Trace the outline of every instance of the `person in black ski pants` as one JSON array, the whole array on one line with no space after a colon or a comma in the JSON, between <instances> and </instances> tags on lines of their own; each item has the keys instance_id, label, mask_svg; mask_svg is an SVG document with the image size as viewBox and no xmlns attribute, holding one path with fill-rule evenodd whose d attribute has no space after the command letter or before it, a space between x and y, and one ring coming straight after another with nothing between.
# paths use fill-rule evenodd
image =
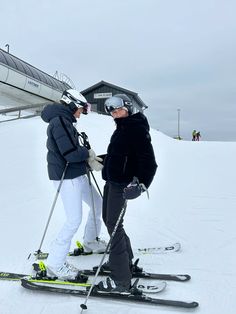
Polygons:
<instances>
[{"instance_id":1,"label":"person in black ski pants","mask_svg":"<svg viewBox=\"0 0 236 314\"><path fill-rule=\"evenodd\" d=\"M102 170L102 177L106 182L104 187L103 202L103 219L109 234L112 234L118 218L122 210L127 204L127 199L133 199L139 196L143 191L149 187L154 177L157 166L149 132L149 125L145 116L140 112L133 114L133 107L132 102L128 96L124 94L118 94L105 101L105 108L106 112L111 114L116 124L116 129L111 138L104 161L104 166ZM111 270L110 278L114 281L107 280L112 284L101 282L97 286L102 290L111 290L111 292L121 293L130 290L133 264L132 265L133 254L130 240L124 229L123 217L112 240L110 249L109 260L101 267Z\"/></svg>"}]
</instances>

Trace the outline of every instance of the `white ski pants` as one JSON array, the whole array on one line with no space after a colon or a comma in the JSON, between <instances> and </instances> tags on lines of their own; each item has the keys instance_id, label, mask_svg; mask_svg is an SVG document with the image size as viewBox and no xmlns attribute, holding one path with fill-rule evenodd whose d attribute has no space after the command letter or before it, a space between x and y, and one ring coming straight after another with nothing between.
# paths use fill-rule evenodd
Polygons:
<instances>
[{"instance_id":1,"label":"white ski pants","mask_svg":"<svg viewBox=\"0 0 236 314\"><path fill-rule=\"evenodd\" d=\"M48 257L47 264L54 268L61 267L65 261L71 245L71 241L74 235L77 231L82 221L82 202L84 201L90 208L84 232L84 241L93 241L100 235L101 227L102 198L94 187L93 185L89 185L88 177L84 175L73 179L64 179L60 190L60 194L63 204L66 217L66 220L62 228L53 242L52 242ZM61 181L53 181L55 188L57 189ZM92 189L94 204L94 212L92 202L91 187Z\"/></svg>"}]
</instances>

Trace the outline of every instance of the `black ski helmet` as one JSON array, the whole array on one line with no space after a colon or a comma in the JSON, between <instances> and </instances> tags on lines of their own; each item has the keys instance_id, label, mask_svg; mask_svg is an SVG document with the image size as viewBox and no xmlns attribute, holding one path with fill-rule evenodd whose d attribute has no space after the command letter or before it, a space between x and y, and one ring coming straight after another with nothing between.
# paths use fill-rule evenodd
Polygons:
<instances>
[{"instance_id":1,"label":"black ski helmet","mask_svg":"<svg viewBox=\"0 0 236 314\"><path fill-rule=\"evenodd\" d=\"M133 112L133 105L131 99L125 94L117 94L107 99L106 100L104 104L105 110L106 112L110 114L113 110L124 107L128 110L129 115L131 115Z\"/></svg>"}]
</instances>

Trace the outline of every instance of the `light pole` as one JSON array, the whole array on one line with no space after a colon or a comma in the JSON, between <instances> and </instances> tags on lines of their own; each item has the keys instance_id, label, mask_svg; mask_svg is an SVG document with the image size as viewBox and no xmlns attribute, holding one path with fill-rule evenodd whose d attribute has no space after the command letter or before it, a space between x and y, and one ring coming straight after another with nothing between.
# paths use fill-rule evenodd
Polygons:
<instances>
[{"instance_id":1,"label":"light pole","mask_svg":"<svg viewBox=\"0 0 236 314\"><path fill-rule=\"evenodd\" d=\"M9 54L9 44L6 44L5 47L7 47L7 51Z\"/></svg>"},{"instance_id":2,"label":"light pole","mask_svg":"<svg viewBox=\"0 0 236 314\"><path fill-rule=\"evenodd\" d=\"M178 139L180 139L180 109L177 109L178 115Z\"/></svg>"}]
</instances>

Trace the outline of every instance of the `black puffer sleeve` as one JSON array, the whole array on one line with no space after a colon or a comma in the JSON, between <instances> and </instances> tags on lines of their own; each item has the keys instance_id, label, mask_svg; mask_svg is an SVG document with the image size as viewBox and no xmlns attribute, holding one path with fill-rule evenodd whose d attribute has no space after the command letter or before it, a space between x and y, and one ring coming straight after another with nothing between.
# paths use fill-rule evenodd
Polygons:
<instances>
[{"instance_id":1,"label":"black puffer sleeve","mask_svg":"<svg viewBox=\"0 0 236 314\"><path fill-rule=\"evenodd\" d=\"M51 120L52 130L51 128L52 135L61 154L65 159L67 161L71 163L84 161L88 159L89 155L87 148L84 147L79 145L79 143L76 129L74 128L72 124L62 117L55 117L52 122Z\"/></svg>"},{"instance_id":2,"label":"black puffer sleeve","mask_svg":"<svg viewBox=\"0 0 236 314\"><path fill-rule=\"evenodd\" d=\"M148 131L144 127L134 128L130 135L130 144L135 155L135 174L139 181L139 182L144 184L148 188L153 180L157 168L157 164L155 158L153 147L151 143L151 137Z\"/></svg>"}]
</instances>

